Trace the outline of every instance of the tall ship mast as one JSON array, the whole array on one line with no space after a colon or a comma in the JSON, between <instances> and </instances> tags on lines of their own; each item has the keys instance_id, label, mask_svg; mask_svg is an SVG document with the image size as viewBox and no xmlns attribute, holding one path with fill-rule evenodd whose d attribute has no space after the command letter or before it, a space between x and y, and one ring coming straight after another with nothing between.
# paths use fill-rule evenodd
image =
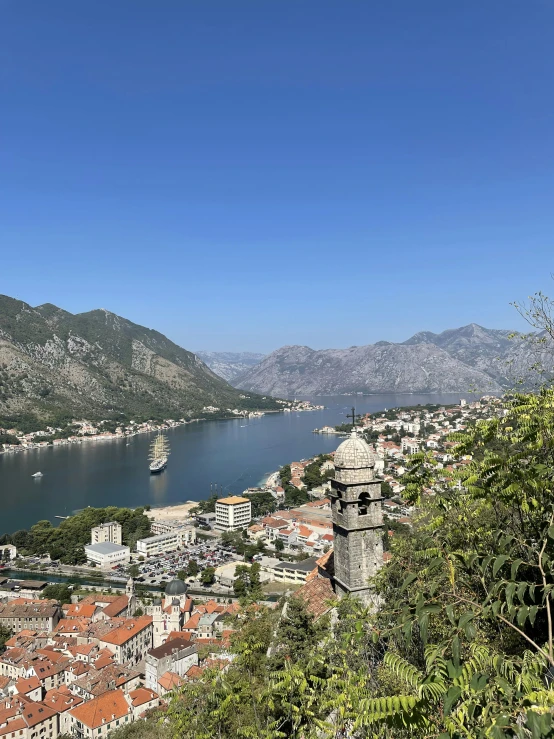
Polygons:
<instances>
[{"instance_id":1,"label":"tall ship mast","mask_svg":"<svg viewBox=\"0 0 554 739\"><path fill-rule=\"evenodd\" d=\"M167 437L160 431L154 440L152 441L148 458L150 462L149 468L151 473L158 473L162 471L166 468L170 449Z\"/></svg>"}]
</instances>

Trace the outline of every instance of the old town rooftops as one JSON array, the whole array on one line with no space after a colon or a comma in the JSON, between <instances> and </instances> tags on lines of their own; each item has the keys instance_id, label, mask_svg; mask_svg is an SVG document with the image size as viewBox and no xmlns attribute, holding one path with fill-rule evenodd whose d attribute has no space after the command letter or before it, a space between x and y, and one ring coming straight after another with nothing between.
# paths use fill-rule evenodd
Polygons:
<instances>
[{"instance_id":1,"label":"old town rooftops","mask_svg":"<svg viewBox=\"0 0 554 739\"><path fill-rule=\"evenodd\" d=\"M151 616L142 616L134 619L125 619L121 625L101 637L101 641L119 646L123 645L142 631L152 625L153 620Z\"/></svg>"},{"instance_id":2,"label":"old town rooftops","mask_svg":"<svg viewBox=\"0 0 554 739\"><path fill-rule=\"evenodd\" d=\"M150 650L148 654L158 659L161 659L172 654L175 651L189 648L194 646L193 642L188 639L181 636L172 639L157 647Z\"/></svg>"},{"instance_id":3,"label":"old town rooftops","mask_svg":"<svg viewBox=\"0 0 554 739\"><path fill-rule=\"evenodd\" d=\"M60 609L56 602L48 601L35 601L19 603L13 601L6 604L0 604L0 619L13 618L52 618L56 616Z\"/></svg>"},{"instance_id":4,"label":"old town rooftops","mask_svg":"<svg viewBox=\"0 0 554 739\"><path fill-rule=\"evenodd\" d=\"M122 691L117 689L105 693L69 711L73 717L91 729L96 729L105 724L121 718L129 714L130 708Z\"/></svg>"}]
</instances>

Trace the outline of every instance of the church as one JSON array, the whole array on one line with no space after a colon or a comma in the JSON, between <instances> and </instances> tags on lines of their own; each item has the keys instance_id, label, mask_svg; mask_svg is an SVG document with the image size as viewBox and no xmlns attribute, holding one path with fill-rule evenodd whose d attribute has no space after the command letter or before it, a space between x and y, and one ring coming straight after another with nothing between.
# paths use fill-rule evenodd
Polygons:
<instances>
[{"instance_id":1,"label":"church","mask_svg":"<svg viewBox=\"0 0 554 739\"><path fill-rule=\"evenodd\" d=\"M146 614L153 617L153 648L163 645L172 631L180 631L189 618L192 610L192 600L187 597L187 589L185 583L177 578L166 585L164 599L156 599L152 606L146 607Z\"/></svg>"},{"instance_id":2,"label":"church","mask_svg":"<svg viewBox=\"0 0 554 739\"><path fill-rule=\"evenodd\" d=\"M334 549L318 560L316 569L309 575L306 584L296 592L307 604L310 610L317 617L329 609L328 600L349 594L360 599L367 606L376 602L369 581L383 565L383 523L381 482L375 475L376 454L354 428L349 438L340 444L334 455L335 476L331 481L331 503L334 543Z\"/></svg>"}]
</instances>

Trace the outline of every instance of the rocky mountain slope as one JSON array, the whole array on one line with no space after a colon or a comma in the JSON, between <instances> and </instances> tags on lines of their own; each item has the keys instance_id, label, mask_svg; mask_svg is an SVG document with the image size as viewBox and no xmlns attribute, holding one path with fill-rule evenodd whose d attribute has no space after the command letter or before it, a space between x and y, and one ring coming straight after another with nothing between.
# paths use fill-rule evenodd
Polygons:
<instances>
[{"instance_id":1,"label":"rocky mountain slope","mask_svg":"<svg viewBox=\"0 0 554 739\"><path fill-rule=\"evenodd\" d=\"M138 325L103 309L75 315L49 304L34 308L24 302L0 295L0 426L30 414L42 419L64 417L102 418L120 413L136 418L184 417L197 415L206 404L222 408L274 407L274 401L257 397L246 397L215 374L194 354L178 346L158 332Z\"/></svg>"},{"instance_id":2,"label":"rocky mountain slope","mask_svg":"<svg viewBox=\"0 0 554 739\"><path fill-rule=\"evenodd\" d=\"M284 396L365 392L377 393L394 392L467 392L473 389L478 392L497 392L503 388L512 388L523 376L530 385L530 368L536 360L549 370L554 366L554 353L550 345L510 338L512 331L486 329L475 324L439 333L420 332L402 344L383 342L371 345L340 350L315 350L300 346L283 347L267 356L260 364L237 377L232 383L237 387L258 392Z\"/></svg>"},{"instance_id":3,"label":"rocky mountain slope","mask_svg":"<svg viewBox=\"0 0 554 739\"><path fill-rule=\"evenodd\" d=\"M236 377L252 368L261 362L265 355L257 353L243 352L219 352L197 351L196 354L211 370L224 379L230 382Z\"/></svg>"}]
</instances>

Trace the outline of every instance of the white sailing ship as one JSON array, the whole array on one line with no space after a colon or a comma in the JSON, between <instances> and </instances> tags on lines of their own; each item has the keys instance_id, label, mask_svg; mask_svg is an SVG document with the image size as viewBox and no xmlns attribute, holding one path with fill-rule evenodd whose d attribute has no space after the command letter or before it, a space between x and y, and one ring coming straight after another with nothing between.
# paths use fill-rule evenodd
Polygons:
<instances>
[{"instance_id":1,"label":"white sailing ship","mask_svg":"<svg viewBox=\"0 0 554 739\"><path fill-rule=\"evenodd\" d=\"M150 447L149 459L150 463L149 468L151 473L158 473L162 471L166 468L170 449L168 440L166 436L160 432L159 432Z\"/></svg>"}]
</instances>

